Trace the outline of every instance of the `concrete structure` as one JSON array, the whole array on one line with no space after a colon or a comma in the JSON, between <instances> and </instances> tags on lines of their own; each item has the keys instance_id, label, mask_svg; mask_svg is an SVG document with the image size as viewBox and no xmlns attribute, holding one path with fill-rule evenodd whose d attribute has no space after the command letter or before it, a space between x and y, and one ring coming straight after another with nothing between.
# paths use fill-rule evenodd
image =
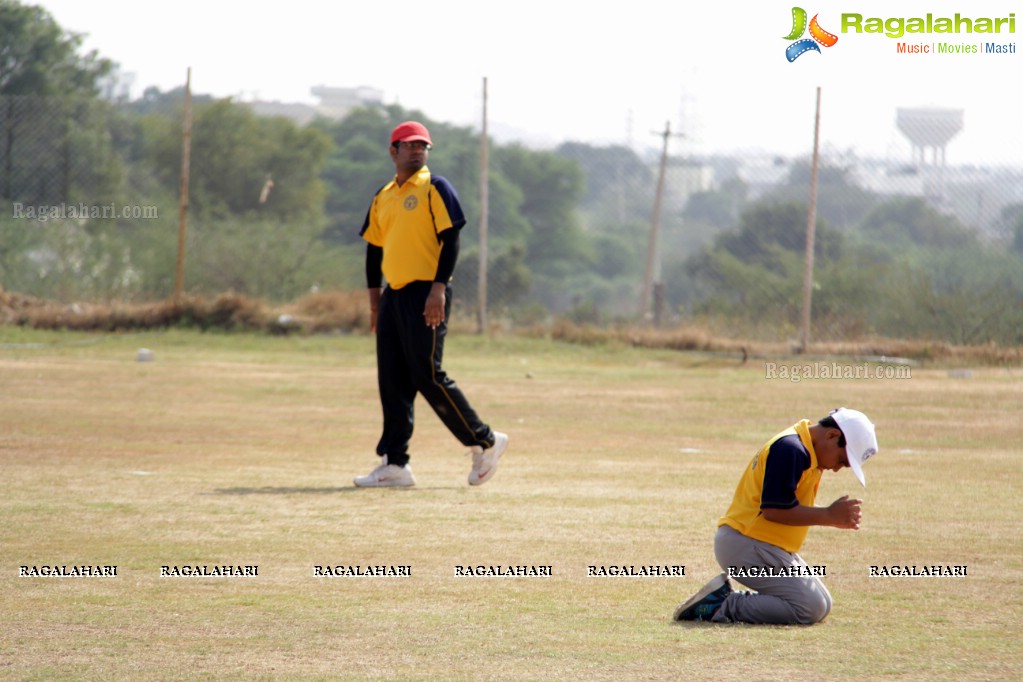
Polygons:
<instances>
[{"instance_id":1,"label":"concrete structure","mask_svg":"<svg viewBox=\"0 0 1023 682\"><path fill-rule=\"evenodd\" d=\"M312 88L311 93L320 99L320 104L316 107L317 113L325 117L337 120L342 119L351 109L361 106L383 106L383 91L365 86L351 88L331 87L320 85Z\"/></svg>"},{"instance_id":2,"label":"concrete structure","mask_svg":"<svg viewBox=\"0 0 1023 682\"><path fill-rule=\"evenodd\" d=\"M331 87L320 85L312 88L310 92L320 100L318 104L312 105L307 104L257 100L247 103L255 113L264 116L281 116L289 118L299 125L306 125L318 116L334 120L341 120L353 109L360 106L383 106L383 91L365 86L351 88Z\"/></svg>"},{"instance_id":3,"label":"concrete structure","mask_svg":"<svg viewBox=\"0 0 1023 682\"><path fill-rule=\"evenodd\" d=\"M913 108L899 108L897 112L896 127L912 142L914 161L922 165L926 164L926 150L932 150L932 164L944 166L946 146L963 128L963 109Z\"/></svg>"},{"instance_id":4,"label":"concrete structure","mask_svg":"<svg viewBox=\"0 0 1023 682\"><path fill-rule=\"evenodd\" d=\"M924 182L924 194L940 205L945 199L946 146L963 129L963 109L917 108L901 108L897 110L896 125L900 132L911 141L913 153L913 162L919 171ZM928 164L927 150L931 150L931 160Z\"/></svg>"}]
</instances>

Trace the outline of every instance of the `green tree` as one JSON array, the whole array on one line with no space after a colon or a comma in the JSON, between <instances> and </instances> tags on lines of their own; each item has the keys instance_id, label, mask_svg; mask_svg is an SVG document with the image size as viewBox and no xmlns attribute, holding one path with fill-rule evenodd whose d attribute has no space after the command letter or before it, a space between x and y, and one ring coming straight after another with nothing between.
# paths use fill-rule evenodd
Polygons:
<instances>
[{"instance_id":1,"label":"green tree","mask_svg":"<svg viewBox=\"0 0 1023 682\"><path fill-rule=\"evenodd\" d=\"M772 245L765 250L773 252L773 266L767 267L762 263L745 262L726 249L715 249L706 254L699 262L691 261L692 273L699 296L696 302L697 312L724 313L754 320L771 320L793 323L798 319L801 264L801 259L791 251Z\"/></svg>"},{"instance_id":2,"label":"green tree","mask_svg":"<svg viewBox=\"0 0 1023 682\"><path fill-rule=\"evenodd\" d=\"M489 197L488 236L490 244L500 249L504 248L517 247L524 253L533 229L521 208L525 200L523 189L501 172L492 172L489 177Z\"/></svg>"},{"instance_id":3,"label":"green tree","mask_svg":"<svg viewBox=\"0 0 1023 682\"><path fill-rule=\"evenodd\" d=\"M797 203L762 203L753 204L743 213L737 229L719 234L712 245L688 260L687 270L694 287L691 298L698 312L739 315L756 320L770 318L795 324L800 312L807 208ZM829 227L822 218L818 218L815 229L815 269L826 268L829 262L838 259L843 252L844 240L842 234Z\"/></svg>"},{"instance_id":4,"label":"green tree","mask_svg":"<svg viewBox=\"0 0 1023 682\"><path fill-rule=\"evenodd\" d=\"M15 206L44 207L82 203L93 206L112 204L118 199L126 175L113 140L113 108L97 98L100 80L112 71L112 63L93 52L81 55L82 36L65 32L45 9L7 0L0 1L0 198ZM134 276L116 227L61 220L43 221L14 220L0 226L4 235L0 249L0 285L42 295L58 296L118 294L134 287Z\"/></svg>"},{"instance_id":5,"label":"green tree","mask_svg":"<svg viewBox=\"0 0 1023 682\"><path fill-rule=\"evenodd\" d=\"M386 112L376 108L358 108L338 122L320 118L311 125L327 134L333 142L333 148L324 168L323 177L327 189L325 209L328 217L327 236L336 243L356 244L360 241L359 232L374 193L393 177L394 169L385 149L391 127Z\"/></svg>"},{"instance_id":6,"label":"green tree","mask_svg":"<svg viewBox=\"0 0 1023 682\"><path fill-rule=\"evenodd\" d=\"M598 147L570 141L557 147L556 154L578 164L583 173L584 191L578 211L582 227L583 248L579 252L575 269L558 273L558 286L570 294L568 304L577 316L605 319L608 315L625 314L634 308L645 262L655 184L654 171L632 149L619 145Z\"/></svg>"},{"instance_id":7,"label":"green tree","mask_svg":"<svg viewBox=\"0 0 1023 682\"><path fill-rule=\"evenodd\" d=\"M0 198L36 204L52 204L87 199L93 204L108 201L121 179L118 163L110 153L109 133L106 124L108 108L96 100L99 80L111 71L112 63L98 57L95 51L80 56L81 36L65 32L45 9L8 0L0 0L0 148Z\"/></svg>"},{"instance_id":8,"label":"green tree","mask_svg":"<svg viewBox=\"0 0 1023 682\"><path fill-rule=\"evenodd\" d=\"M1005 206L1001 211L999 218L1000 232L1007 237L1008 244L1011 250L1019 254L1023 254L1023 204L1016 203Z\"/></svg>"},{"instance_id":9,"label":"green tree","mask_svg":"<svg viewBox=\"0 0 1023 682\"><path fill-rule=\"evenodd\" d=\"M884 305L874 307L874 327L885 335L941 340L958 344L1000 343L1011 346L1023 343L1023 262L1014 254L994 251L978 245L961 250L929 251L910 259L909 254L900 254L896 267L890 268L884 281Z\"/></svg>"},{"instance_id":10,"label":"green tree","mask_svg":"<svg viewBox=\"0 0 1023 682\"><path fill-rule=\"evenodd\" d=\"M917 246L941 249L957 249L976 244L976 236L953 216L940 213L919 197L901 197L881 204L869 212L862 221L862 228L865 234L891 248Z\"/></svg>"},{"instance_id":11,"label":"green tree","mask_svg":"<svg viewBox=\"0 0 1023 682\"><path fill-rule=\"evenodd\" d=\"M864 216L878 201L875 195L863 189L853 180L851 167L823 163L818 169L817 192L817 214L826 220L828 224L840 229L851 227L860 222ZM794 162L789 170L787 181L763 198L778 202L794 202L807 203L811 181L812 166L809 159Z\"/></svg>"},{"instance_id":12,"label":"green tree","mask_svg":"<svg viewBox=\"0 0 1023 682\"><path fill-rule=\"evenodd\" d=\"M83 39L81 35L65 32L45 9L37 6L27 6L13 0L0 0L0 68L0 95L64 96L97 94L99 79L110 72L112 65L110 61L99 57L95 50L84 55L79 54Z\"/></svg>"},{"instance_id":13,"label":"green tree","mask_svg":"<svg viewBox=\"0 0 1023 682\"><path fill-rule=\"evenodd\" d=\"M726 250L742 262L761 265L770 269L777 262L779 250L801 254L805 252L806 240L807 206L795 202L771 203L765 201L754 204L742 213L738 230L720 234L715 241L715 247ZM815 260L834 259L840 255L844 240L842 234L831 228L822 216L818 216L815 228Z\"/></svg>"},{"instance_id":14,"label":"green tree","mask_svg":"<svg viewBox=\"0 0 1023 682\"><path fill-rule=\"evenodd\" d=\"M298 127L288 119L258 116L246 106L224 99L195 106L191 142L189 208L198 216L261 215L292 222L318 220L323 214L324 187L320 175L330 151L330 140L318 129ZM176 192L179 184L182 152L180 117L153 112L144 117L140 123L144 149L140 154L165 187Z\"/></svg>"},{"instance_id":15,"label":"green tree","mask_svg":"<svg viewBox=\"0 0 1023 682\"><path fill-rule=\"evenodd\" d=\"M521 190L523 199L519 209L531 228L527 250L528 260L533 271L545 275L554 276L565 275L591 263L592 251L582 231L576 208L583 191L583 173L578 163L549 152L533 151L518 145L497 149L493 155L495 169Z\"/></svg>"},{"instance_id":16,"label":"green tree","mask_svg":"<svg viewBox=\"0 0 1023 682\"><path fill-rule=\"evenodd\" d=\"M651 211L654 180L652 170L630 149L620 145L597 147L581 143L569 142L561 145L555 150L558 155L577 162L584 173L585 191L581 198L581 204L584 209L609 213L620 219L635 217L637 212L641 218L647 218Z\"/></svg>"},{"instance_id":17,"label":"green tree","mask_svg":"<svg viewBox=\"0 0 1023 682\"><path fill-rule=\"evenodd\" d=\"M504 309L524 302L532 289L532 275L525 261L525 247L517 244L497 251L492 250L488 266L488 304L491 308ZM460 260L454 280L455 302L465 305L475 307L478 300L479 252L477 247L472 247L460 253Z\"/></svg>"},{"instance_id":18,"label":"green tree","mask_svg":"<svg viewBox=\"0 0 1023 682\"><path fill-rule=\"evenodd\" d=\"M687 222L693 222L702 223L719 229L723 229L733 225L738 221L740 211L748 196L748 188L744 182L737 177L733 177L721 184L719 188L695 193L690 196L683 211L683 219Z\"/></svg>"}]
</instances>

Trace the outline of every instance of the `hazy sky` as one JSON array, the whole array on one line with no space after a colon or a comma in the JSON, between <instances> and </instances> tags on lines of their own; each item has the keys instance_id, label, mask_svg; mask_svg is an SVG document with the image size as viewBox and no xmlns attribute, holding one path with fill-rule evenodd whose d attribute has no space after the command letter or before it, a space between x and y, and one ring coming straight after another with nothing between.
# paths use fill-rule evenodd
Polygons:
<instances>
[{"instance_id":1,"label":"hazy sky","mask_svg":"<svg viewBox=\"0 0 1023 682\"><path fill-rule=\"evenodd\" d=\"M482 81L488 79L490 125L518 129L531 140L657 145L666 120L686 137L671 144L674 152L759 148L794 155L811 151L816 87L822 86L822 146L909 159L909 144L894 127L897 107L937 106L964 109L965 128L948 146L948 163L1018 163L1023 149L1017 104L1023 72L1023 52L1016 38L1023 33L1023 4L1001 0L812 0L739 0L707 3L642 0L603 4L573 0L520 0L508 3L450 0L232 2L215 0L38 0L66 30L87 35L85 43L135 76L134 95L152 84L165 91L181 85L190 66L194 93L314 103L311 86L371 86L384 92L384 101L420 110L433 119L479 128L482 111ZM1019 9L1017 34L1003 26L1001 34L906 34L902 42L980 45L991 41L1014 46L1010 54L898 54L896 38L841 30L844 13L884 19L922 17L1007 18ZM785 57L794 6L802 7L839 41L788 63Z\"/></svg>"}]
</instances>

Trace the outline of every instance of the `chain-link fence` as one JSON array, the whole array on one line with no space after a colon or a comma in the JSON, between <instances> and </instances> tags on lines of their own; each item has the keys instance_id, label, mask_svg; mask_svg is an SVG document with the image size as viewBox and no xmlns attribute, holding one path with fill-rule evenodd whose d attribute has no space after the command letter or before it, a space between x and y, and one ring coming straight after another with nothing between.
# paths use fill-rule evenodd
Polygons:
<instances>
[{"instance_id":1,"label":"chain-link fence","mask_svg":"<svg viewBox=\"0 0 1023 682\"><path fill-rule=\"evenodd\" d=\"M108 119L113 111L102 102L85 98L42 97L9 95L0 98L0 196L27 208L75 203L81 198L100 204L112 202L118 179L118 166L110 162L116 154L113 137L116 127Z\"/></svg>"},{"instance_id":2,"label":"chain-link fence","mask_svg":"<svg viewBox=\"0 0 1023 682\"><path fill-rule=\"evenodd\" d=\"M808 299L804 288L813 160L810 146L786 154L757 152L689 154L679 142L661 170L661 149L638 150L621 145L564 145L555 152L578 161L584 175L584 189L576 211L589 248L588 266L554 277L535 276L531 300L582 323L637 322L668 327L695 323L727 337L801 342L804 309L809 301L811 341L839 341L883 336L959 344L1020 344L1023 332L1023 169L1002 164L958 164L948 160L940 144L959 112L944 110L900 110L899 121L912 133L904 149L879 158L824 146L820 151L816 174L813 266Z\"/></svg>"},{"instance_id":3,"label":"chain-link fence","mask_svg":"<svg viewBox=\"0 0 1023 682\"><path fill-rule=\"evenodd\" d=\"M914 149L889 158L870 158L826 148L821 151L816 178L813 269L811 286L812 338L834 340L879 335L972 344L990 342L1018 344L1023 337L1023 172L1019 167L946 164L941 150ZM627 288L631 301L611 296L591 300L594 317L642 312L661 325L699 318L728 333L782 339L798 338L806 298L804 284L813 163L810 149L785 154L680 155L669 158L664 178L663 210L655 233L649 209L642 212L633 235L646 245L656 235L653 300L647 300L638 284ZM602 178L587 177L590 184L603 184L605 203L582 208L593 231L612 233L626 222L620 194L621 175L605 167ZM657 165L650 155L632 188L654 187ZM638 271L634 252L631 274L636 282L650 270ZM650 206L657 204L652 190L639 194ZM924 114L919 135L929 132Z\"/></svg>"},{"instance_id":4,"label":"chain-link fence","mask_svg":"<svg viewBox=\"0 0 1023 682\"><path fill-rule=\"evenodd\" d=\"M609 143L567 143L550 151L494 142L491 153L487 305L490 319L531 325L559 316L583 323L698 324L723 335L776 340L798 338L805 304L806 245L813 165L809 148L777 153L688 153L680 143L665 157L661 148ZM998 164L961 165L946 157L942 146L956 111L900 111L898 124L909 140L906 151L879 158L822 147L816 173L811 337L823 341L885 336L957 343L1019 345L1023 333L1023 170ZM0 96L0 288L46 298L160 299L172 293L178 230L183 92L129 102ZM359 289L363 284L358 228L373 191L393 173L382 142L391 123L408 113L392 106L357 112L340 121L297 122L256 115L246 104L197 99L189 206L186 285L189 291L212 294L229 291L281 301L318 289ZM470 216L455 282L457 299L466 313L478 306L479 137L471 130L430 122L440 143L431 154L430 168L454 181Z\"/></svg>"},{"instance_id":5,"label":"chain-link fence","mask_svg":"<svg viewBox=\"0 0 1023 682\"><path fill-rule=\"evenodd\" d=\"M182 223L183 90L131 101L113 102L84 97L0 96L0 289L66 302L81 300L159 300L175 292L179 229ZM192 181L184 209L186 293L210 295L229 292L277 300L293 298L315 289L355 286L354 269L347 254L324 251L319 239L324 229L322 181L318 178L329 142L287 121L260 117L231 101L197 97L197 127L192 149ZM281 169L282 181L274 186L269 170Z\"/></svg>"}]
</instances>

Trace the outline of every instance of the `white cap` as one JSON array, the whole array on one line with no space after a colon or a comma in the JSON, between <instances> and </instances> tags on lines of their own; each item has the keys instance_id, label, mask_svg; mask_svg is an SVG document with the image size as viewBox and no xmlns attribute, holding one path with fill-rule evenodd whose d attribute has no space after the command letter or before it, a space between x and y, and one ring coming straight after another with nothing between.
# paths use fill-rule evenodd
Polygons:
<instances>
[{"instance_id":1,"label":"white cap","mask_svg":"<svg viewBox=\"0 0 1023 682\"><path fill-rule=\"evenodd\" d=\"M862 412L842 407L831 412L830 416L834 418L845 438L847 455L850 466L858 480L865 486L865 479L862 467L867 460L878 452L878 443L876 437L874 424Z\"/></svg>"}]
</instances>

